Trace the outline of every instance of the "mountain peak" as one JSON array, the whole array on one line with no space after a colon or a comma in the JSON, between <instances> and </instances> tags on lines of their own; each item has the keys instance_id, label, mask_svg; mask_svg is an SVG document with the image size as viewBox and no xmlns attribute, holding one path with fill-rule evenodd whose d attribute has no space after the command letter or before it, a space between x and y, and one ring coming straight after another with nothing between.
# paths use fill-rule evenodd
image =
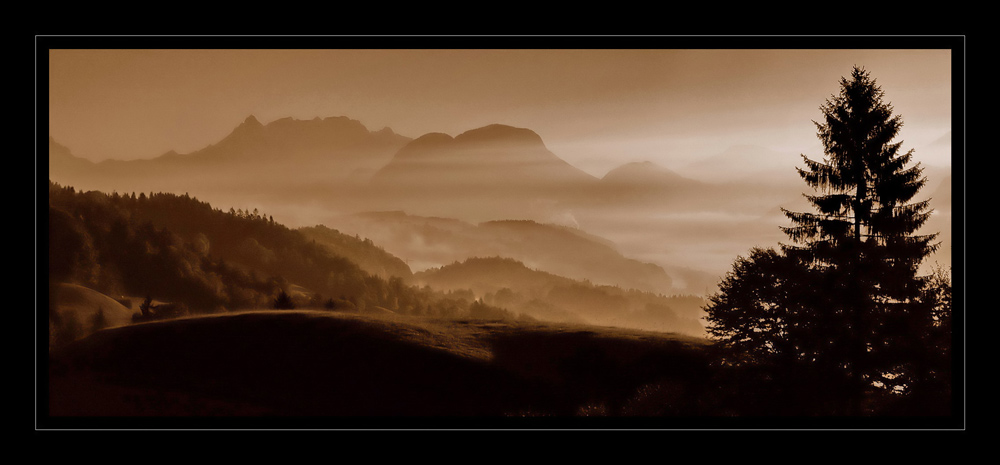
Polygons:
<instances>
[{"instance_id":1,"label":"mountain peak","mask_svg":"<svg viewBox=\"0 0 1000 465\"><path fill-rule=\"evenodd\" d=\"M49 138L49 144L50 150L53 148L57 148L68 152L68 148L67 148L63 145L59 143L50 135Z\"/></svg>"},{"instance_id":2,"label":"mountain peak","mask_svg":"<svg viewBox=\"0 0 1000 465\"><path fill-rule=\"evenodd\" d=\"M645 160L647 161L642 161L630 162L623 165L618 168L649 170L661 170L666 169L651 161Z\"/></svg>"},{"instance_id":3,"label":"mountain peak","mask_svg":"<svg viewBox=\"0 0 1000 465\"><path fill-rule=\"evenodd\" d=\"M455 142L483 143L481 142L518 142L544 146L541 138L538 134L531 130L526 128L522 128L501 124L492 124L467 131L455 137Z\"/></svg>"},{"instance_id":4,"label":"mountain peak","mask_svg":"<svg viewBox=\"0 0 1000 465\"><path fill-rule=\"evenodd\" d=\"M91 161L76 156L72 154L69 148L57 142L54 138L50 136L48 150L49 170L50 178L54 172L58 175L64 173L79 173L93 165Z\"/></svg>"},{"instance_id":5,"label":"mountain peak","mask_svg":"<svg viewBox=\"0 0 1000 465\"><path fill-rule=\"evenodd\" d=\"M386 126L381 129L377 131L372 131L376 134L391 136L393 136L397 135L390 127Z\"/></svg>"},{"instance_id":6,"label":"mountain peak","mask_svg":"<svg viewBox=\"0 0 1000 465\"><path fill-rule=\"evenodd\" d=\"M605 174L604 179L612 179L625 177L674 176L680 176L672 171L651 161L638 161L626 163L611 170Z\"/></svg>"},{"instance_id":7,"label":"mountain peak","mask_svg":"<svg viewBox=\"0 0 1000 465\"><path fill-rule=\"evenodd\" d=\"M263 133L264 126L259 122L255 116L251 114L241 123L227 136L215 145L224 146L234 144L241 145L245 144L244 140L247 135L252 135L256 137Z\"/></svg>"},{"instance_id":8,"label":"mountain peak","mask_svg":"<svg viewBox=\"0 0 1000 465\"><path fill-rule=\"evenodd\" d=\"M241 125L242 126L256 126L258 127L263 126L257 119L253 114L251 114L245 119Z\"/></svg>"},{"instance_id":9,"label":"mountain peak","mask_svg":"<svg viewBox=\"0 0 1000 465\"><path fill-rule=\"evenodd\" d=\"M237 134L258 133L262 131L265 126L259 122L255 116L251 114L238 126L233 131L230 136Z\"/></svg>"},{"instance_id":10,"label":"mountain peak","mask_svg":"<svg viewBox=\"0 0 1000 465\"><path fill-rule=\"evenodd\" d=\"M640 161L627 163L611 170L601 179L605 185L629 188L653 189L691 187L697 184L697 181L685 177L672 170L650 161Z\"/></svg>"}]
</instances>

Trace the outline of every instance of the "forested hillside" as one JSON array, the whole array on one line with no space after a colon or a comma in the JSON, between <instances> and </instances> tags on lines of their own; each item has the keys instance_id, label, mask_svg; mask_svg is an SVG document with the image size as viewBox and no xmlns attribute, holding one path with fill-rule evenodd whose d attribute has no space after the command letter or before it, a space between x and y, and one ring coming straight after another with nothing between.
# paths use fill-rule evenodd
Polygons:
<instances>
[{"instance_id":1,"label":"forested hillside","mask_svg":"<svg viewBox=\"0 0 1000 465\"><path fill-rule=\"evenodd\" d=\"M615 286L605 286L527 268L522 262L505 258L471 260L422 274L417 280L403 261L366 238L347 235L325 226L290 229L257 210L219 209L185 194L82 192L50 182L49 229L49 261L52 285L71 282L123 301L144 319L192 314L251 309L308 308L360 312L385 312L432 317L575 322L702 335L700 298L662 295Z\"/></svg>"},{"instance_id":2,"label":"forested hillside","mask_svg":"<svg viewBox=\"0 0 1000 465\"><path fill-rule=\"evenodd\" d=\"M356 234L352 236L322 225L297 229L308 238L326 247L329 252L349 259L358 265L367 272L385 279L396 277L402 278L407 282L412 275L412 271L403 260L391 254L368 238L361 238Z\"/></svg>"},{"instance_id":3,"label":"forested hillside","mask_svg":"<svg viewBox=\"0 0 1000 465\"><path fill-rule=\"evenodd\" d=\"M232 210L225 212L189 196L169 194L78 192L73 188L50 183L49 226L49 260L52 283L67 282L81 284L111 296L147 296L158 301L178 303L193 313L241 309L274 308L278 297L289 293L293 298L284 305L364 310L375 306L397 312L433 315L443 312L449 315L467 312L472 301L405 285L400 277L387 278L371 275L349 259L331 253L326 246L255 211Z\"/></svg>"}]
</instances>

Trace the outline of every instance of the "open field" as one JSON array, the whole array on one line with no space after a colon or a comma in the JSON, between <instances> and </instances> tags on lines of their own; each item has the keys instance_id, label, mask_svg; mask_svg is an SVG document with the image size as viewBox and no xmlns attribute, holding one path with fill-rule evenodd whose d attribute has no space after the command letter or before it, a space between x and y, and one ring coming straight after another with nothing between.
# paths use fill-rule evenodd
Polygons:
<instances>
[{"instance_id":1,"label":"open field","mask_svg":"<svg viewBox=\"0 0 1000 465\"><path fill-rule=\"evenodd\" d=\"M102 330L53 352L50 358L50 416L55 417L179 416L410 417L523 417L612 415L658 415L681 412L707 374L706 341L669 334L572 325L424 319L394 315L363 315L321 311L298 310L237 313L177 319Z\"/></svg>"}]
</instances>

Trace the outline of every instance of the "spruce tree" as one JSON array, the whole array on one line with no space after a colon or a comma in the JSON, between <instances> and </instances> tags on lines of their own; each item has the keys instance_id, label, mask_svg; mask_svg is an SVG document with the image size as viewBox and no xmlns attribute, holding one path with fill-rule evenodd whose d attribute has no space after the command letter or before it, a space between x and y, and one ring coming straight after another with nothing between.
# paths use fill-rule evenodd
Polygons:
<instances>
[{"instance_id":1,"label":"spruce tree","mask_svg":"<svg viewBox=\"0 0 1000 465\"><path fill-rule=\"evenodd\" d=\"M792 224L782 229L793 243L780 245L780 253L770 249L754 249L748 258L739 258L706 308L709 331L724 354L723 365L766 384L759 399L778 407L797 408L786 405L793 400L819 414L866 414L865 400L878 394L911 392L927 374L926 337L935 325L935 299L928 298L926 278L918 276L919 263L935 249L934 234L917 234L930 215L927 201L913 201L925 181L920 164L911 165L913 151L901 152L902 142L895 142L903 123L868 72L855 66L849 78L841 78L841 90L820 107L823 118L815 124L826 155L821 161L802 156L806 166L797 171L813 192L805 195L815 212L795 212L783 209ZM791 399L787 394L807 391L806 397Z\"/></svg>"},{"instance_id":2,"label":"spruce tree","mask_svg":"<svg viewBox=\"0 0 1000 465\"><path fill-rule=\"evenodd\" d=\"M273 301L273 308L280 310L290 310L295 309L295 306L293 300L289 294L285 290L280 290L278 294Z\"/></svg>"},{"instance_id":3,"label":"spruce tree","mask_svg":"<svg viewBox=\"0 0 1000 465\"><path fill-rule=\"evenodd\" d=\"M884 98L884 93L865 69L854 67L850 78L841 78L841 90L821 107L823 120L815 123L826 155L821 162L802 155L806 167L797 172L817 193L805 196L817 212L785 212L793 226L782 228L795 245L782 245L784 252L820 274L812 288L825 294L810 326L818 329L814 358L824 362L825 368L844 375L844 386L857 410L863 393L873 387L906 389L920 332L929 327L931 315L919 297L925 281L917 275L919 263L935 249L934 234L920 235L916 233L930 216L928 201L912 201L926 181L919 163L911 165L913 150L901 153L902 142L895 142L903 121Z\"/></svg>"}]
</instances>

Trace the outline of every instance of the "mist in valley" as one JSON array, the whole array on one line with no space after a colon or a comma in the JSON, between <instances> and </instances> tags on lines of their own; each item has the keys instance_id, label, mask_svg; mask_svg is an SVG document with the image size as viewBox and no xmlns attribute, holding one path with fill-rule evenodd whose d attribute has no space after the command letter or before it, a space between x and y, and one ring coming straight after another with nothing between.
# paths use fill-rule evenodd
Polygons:
<instances>
[{"instance_id":1,"label":"mist in valley","mask_svg":"<svg viewBox=\"0 0 1000 465\"><path fill-rule=\"evenodd\" d=\"M451 136L437 132L411 139L388 130L368 131L360 122L343 117L312 120L281 119L264 125L251 115L220 143L190 154L168 154L149 160L88 162L53 140L50 145L50 178L79 189L107 192L186 192L214 205L262 210L292 228L324 226L372 240L388 252L404 260L413 272L473 257L509 256L549 271L604 284L630 286L662 293L710 294L735 257L754 246L784 241L779 227L787 223L780 209L804 209L807 190L796 173L796 156L750 146L735 147L694 164L673 169L650 161L625 163L599 177L580 171L548 149L542 136L529 129L496 124ZM489 225L523 221L576 233L602 245L618 259L647 263L650 276L634 279L627 270L571 250L572 244L535 236L485 232ZM928 165L926 172L934 216L925 229L940 232L943 246L934 261L943 266L950 264L950 173L947 167ZM573 263L590 260L593 267L573 271ZM737 164L755 168L726 171ZM350 136L330 136L332 128ZM559 259L553 258L559 249L566 249ZM544 253L529 257L531 248Z\"/></svg>"}]
</instances>

